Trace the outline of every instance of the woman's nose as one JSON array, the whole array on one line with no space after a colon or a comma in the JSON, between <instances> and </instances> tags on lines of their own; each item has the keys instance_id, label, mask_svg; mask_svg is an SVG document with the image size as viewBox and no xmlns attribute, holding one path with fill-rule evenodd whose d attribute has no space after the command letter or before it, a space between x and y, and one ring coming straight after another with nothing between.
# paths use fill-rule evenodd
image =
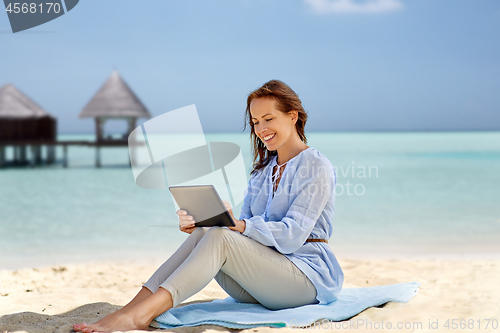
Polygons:
<instances>
[{"instance_id":1,"label":"woman's nose","mask_svg":"<svg viewBox=\"0 0 500 333\"><path fill-rule=\"evenodd\" d=\"M263 126L259 124L257 125L255 125L255 132L259 135L265 132L266 128Z\"/></svg>"}]
</instances>

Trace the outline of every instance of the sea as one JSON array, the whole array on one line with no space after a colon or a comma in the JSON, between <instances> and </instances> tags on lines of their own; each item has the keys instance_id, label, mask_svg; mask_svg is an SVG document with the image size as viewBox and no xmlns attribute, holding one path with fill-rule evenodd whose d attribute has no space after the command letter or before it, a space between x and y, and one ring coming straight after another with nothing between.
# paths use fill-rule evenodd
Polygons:
<instances>
[{"instance_id":1,"label":"sea","mask_svg":"<svg viewBox=\"0 0 500 333\"><path fill-rule=\"evenodd\" d=\"M323 153L336 168L337 178L333 232L328 244L338 259L500 259L500 132L309 132L307 144ZM23 167L7 167L0 169L0 269L13 269L79 262L110 260L146 260L160 261L168 258L189 235L179 230L173 200L167 189L143 189L135 183L127 147L101 149L102 167L97 169L94 164L95 148L71 145L68 150L68 168L62 167L62 149L57 150L57 163L51 166ZM248 177L252 162L250 141L248 133L206 133L207 142L231 142L240 146ZM94 140L94 135L59 134L58 140ZM239 216L240 204L234 208L235 215ZM12 151L7 150L7 157L11 159Z\"/></svg>"}]
</instances>

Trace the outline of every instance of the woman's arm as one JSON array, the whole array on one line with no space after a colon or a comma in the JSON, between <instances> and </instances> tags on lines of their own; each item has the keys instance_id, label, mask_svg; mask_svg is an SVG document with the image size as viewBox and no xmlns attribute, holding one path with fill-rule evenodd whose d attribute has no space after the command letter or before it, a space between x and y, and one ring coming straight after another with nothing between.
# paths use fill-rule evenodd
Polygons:
<instances>
[{"instance_id":1,"label":"woman's arm","mask_svg":"<svg viewBox=\"0 0 500 333\"><path fill-rule=\"evenodd\" d=\"M251 208L250 210L252 191L252 182L254 178L251 177L248 183L248 186L244 193L244 200L240 214L240 215L239 219L241 220L252 217Z\"/></svg>"},{"instance_id":2,"label":"woman's arm","mask_svg":"<svg viewBox=\"0 0 500 333\"><path fill-rule=\"evenodd\" d=\"M230 204L227 201L223 201L227 209L236 225L235 227L228 227L229 229L241 232L242 234L246 228L246 222L243 218L248 218L252 216L250 208L252 182L253 178L251 177L248 183L247 189L245 189L244 196L244 202L241 211L239 219L236 219L233 214Z\"/></svg>"},{"instance_id":3,"label":"woman's arm","mask_svg":"<svg viewBox=\"0 0 500 333\"><path fill-rule=\"evenodd\" d=\"M233 227L228 227L229 229L243 233L245 230L246 222L243 220L239 220L234 217L231 206L229 202L223 200L223 202L227 210L235 224L235 226Z\"/></svg>"},{"instance_id":4,"label":"woman's arm","mask_svg":"<svg viewBox=\"0 0 500 333\"><path fill-rule=\"evenodd\" d=\"M246 223L243 234L267 246L273 246L280 252L285 254L294 252L300 248L308 237L331 197L334 196L334 192L336 183L336 177L334 169L323 164L323 167L312 167L308 168L305 175L301 175L301 171L295 174L291 192L296 194L284 218L280 221L265 221L259 216L247 217L248 211L242 210L243 219ZM244 203L243 208L247 207Z\"/></svg>"}]
</instances>

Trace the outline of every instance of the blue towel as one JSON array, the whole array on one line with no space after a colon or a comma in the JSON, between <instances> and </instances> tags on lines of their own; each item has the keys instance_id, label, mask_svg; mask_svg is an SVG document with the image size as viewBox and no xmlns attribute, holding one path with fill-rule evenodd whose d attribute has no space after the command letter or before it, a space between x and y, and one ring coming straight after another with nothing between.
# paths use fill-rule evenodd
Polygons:
<instances>
[{"instance_id":1,"label":"blue towel","mask_svg":"<svg viewBox=\"0 0 500 333\"><path fill-rule=\"evenodd\" d=\"M371 287L347 288L342 290L337 300L325 305L314 304L280 310L270 310L259 304L245 303L239 303L232 298L218 299L208 302L193 304L171 309L162 314L155 319L160 328L173 328L183 326L214 325L237 329L244 329L262 326L279 327L293 326L291 327L308 326L321 319L326 319L332 321L339 321L351 318L367 308L381 305L390 301L406 303L418 293L419 281Z\"/></svg>"}]
</instances>

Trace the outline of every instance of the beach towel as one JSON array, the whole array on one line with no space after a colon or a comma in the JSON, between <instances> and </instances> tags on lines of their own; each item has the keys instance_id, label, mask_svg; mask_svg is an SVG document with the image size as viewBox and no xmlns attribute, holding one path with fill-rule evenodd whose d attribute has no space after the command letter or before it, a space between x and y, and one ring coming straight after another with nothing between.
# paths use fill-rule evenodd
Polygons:
<instances>
[{"instance_id":1,"label":"beach towel","mask_svg":"<svg viewBox=\"0 0 500 333\"><path fill-rule=\"evenodd\" d=\"M371 287L349 288L343 288L337 300L323 305L315 304L279 310L270 310L259 304L247 303L239 303L230 297L209 302L193 304L171 309L162 314L155 319L159 328L173 328L183 326L214 325L222 326L227 328L242 329L264 326L277 327L313 327L313 323L319 320L340 321L348 319L370 307L379 306L388 302L397 302L406 303L418 293L419 281Z\"/></svg>"}]
</instances>

